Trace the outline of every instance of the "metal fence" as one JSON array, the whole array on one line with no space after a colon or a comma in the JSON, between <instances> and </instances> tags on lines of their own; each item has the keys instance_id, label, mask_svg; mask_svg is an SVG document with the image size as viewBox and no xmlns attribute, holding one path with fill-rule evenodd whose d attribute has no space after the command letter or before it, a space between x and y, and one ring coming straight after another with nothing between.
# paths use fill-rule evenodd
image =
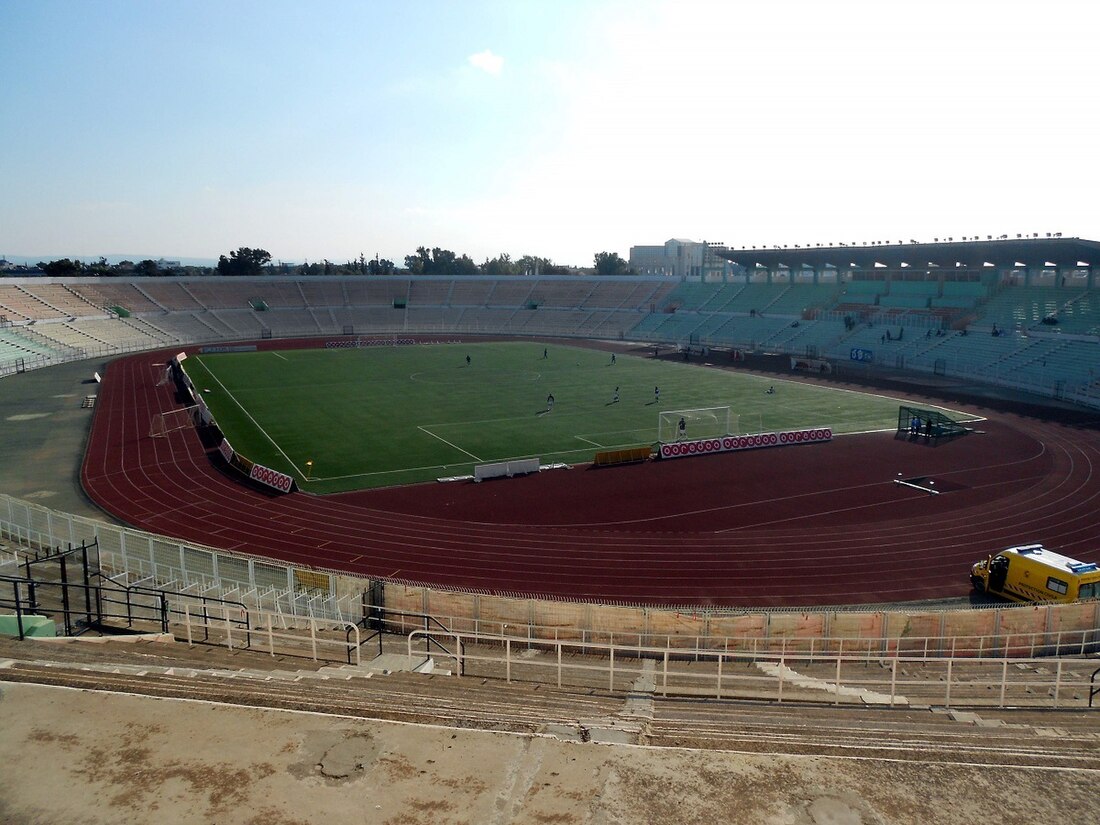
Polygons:
<instances>
[{"instance_id":1,"label":"metal fence","mask_svg":"<svg viewBox=\"0 0 1100 825\"><path fill-rule=\"evenodd\" d=\"M195 596L203 595L239 601L257 609L285 615L356 621L361 617L362 605L358 593L337 597L335 576L325 572L284 565L260 558L235 555L153 534L61 512L0 494L0 535L32 548L44 548L98 541L101 570L109 574L123 574L127 585L144 585Z\"/></svg>"},{"instance_id":2,"label":"metal fence","mask_svg":"<svg viewBox=\"0 0 1100 825\"><path fill-rule=\"evenodd\" d=\"M454 653L434 652L434 658L452 662L459 676L499 678L509 681L624 692L638 689L638 680L646 679L656 695L781 702L804 701L844 704L894 706L1091 708L1100 671L1095 660L1012 658L988 659L925 658L918 656L811 655L792 653L740 653L705 649L688 658L669 649L561 642L529 644L503 636L497 639L421 629L408 633L408 654L427 639L436 639L449 645Z\"/></svg>"},{"instance_id":3,"label":"metal fence","mask_svg":"<svg viewBox=\"0 0 1100 825\"><path fill-rule=\"evenodd\" d=\"M675 651L677 655L698 655L703 651L756 655L969 657L992 658L1088 654L1100 649L1100 601L1062 605L999 606L977 609L939 610L898 607L767 609L697 608L683 614L675 609L605 605L439 590L397 581L373 588L379 581L328 571L298 567L175 541L161 536L59 512L0 494L0 534L28 547L47 548L98 541L99 568L119 586L172 591L172 613L205 600L227 601L277 617L287 627L300 619L363 624L370 616L391 632L403 634L423 627L423 616L431 616L445 631L480 638L510 638L518 644L565 643L591 647L650 648Z\"/></svg>"}]
</instances>

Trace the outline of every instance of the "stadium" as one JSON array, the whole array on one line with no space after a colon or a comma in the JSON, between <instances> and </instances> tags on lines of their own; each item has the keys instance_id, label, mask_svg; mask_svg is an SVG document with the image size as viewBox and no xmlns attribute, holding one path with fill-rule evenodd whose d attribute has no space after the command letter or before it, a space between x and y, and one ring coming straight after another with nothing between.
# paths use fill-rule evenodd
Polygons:
<instances>
[{"instance_id":1,"label":"stadium","mask_svg":"<svg viewBox=\"0 0 1100 825\"><path fill-rule=\"evenodd\" d=\"M1019 607L970 594L969 565L1014 544L1037 541L1086 563L1100 563L1096 420L1100 313L1095 304L1097 242L1052 238L779 250L722 250L741 274L718 281L651 278L411 278L7 279L0 287L0 368L9 428L0 527L14 612L33 614L24 585L58 589L66 631L120 619L257 651L309 650L312 661L360 663L408 638L408 657L466 677L587 690L607 702L649 679L657 696L771 703L925 705L1087 711L1094 699L1086 657L1096 652L1100 610L1096 601ZM69 421L84 508L42 504L42 418ZM717 747L720 738L683 718L647 727L645 743ZM81 580L35 581L27 552L44 565L81 558ZM1052 764L1089 766L1093 759L1084 746L1052 756ZM543 706L541 727L569 714ZM977 747L946 736L950 749Z\"/></svg>"}]
</instances>

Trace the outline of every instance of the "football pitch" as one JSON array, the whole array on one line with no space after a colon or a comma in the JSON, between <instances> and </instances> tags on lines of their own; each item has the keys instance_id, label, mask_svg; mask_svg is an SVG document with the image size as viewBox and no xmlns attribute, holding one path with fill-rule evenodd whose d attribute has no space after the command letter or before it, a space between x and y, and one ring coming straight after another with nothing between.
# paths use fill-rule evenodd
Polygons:
<instances>
[{"instance_id":1,"label":"football pitch","mask_svg":"<svg viewBox=\"0 0 1100 825\"><path fill-rule=\"evenodd\" d=\"M741 433L826 425L838 434L896 428L899 402L895 399L629 355L617 355L614 364L608 352L563 345L513 341L509 343L440 344L191 355L184 366L234 448L250 459L294 476L304 491L326 493L427 481L440 477L472 474L474 465L536 456L544 463L586 463L597 451L651 445L658 440L660 412L729 406L731 430Z\"/></svg>"}]
</instances>

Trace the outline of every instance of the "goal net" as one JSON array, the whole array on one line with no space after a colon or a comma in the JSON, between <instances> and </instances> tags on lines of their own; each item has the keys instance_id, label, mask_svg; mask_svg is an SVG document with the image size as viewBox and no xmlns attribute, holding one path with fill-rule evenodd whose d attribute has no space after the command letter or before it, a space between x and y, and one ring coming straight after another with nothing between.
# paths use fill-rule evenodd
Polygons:
<instances>
[{"instance_id":1,"label":"goal net","mask_svg":"<svg viewBox=\"0 0 1100 825\"><path fill-rule=\"evenodd\" d=\"M721 437L732 433L733 418L729 406L708 408L666 411L659 413L658 439L660 443L670 443L680 440L693 440L705 438Z\"/></svg>"},{"instance_id":2,"label":"goal net","mask_svg":"<svg viewBox=\"0 0 1100 825\"><path fill-rule=\"evenodd\" d=\"M153 417L150 427L150 437L163 437L174 431L198 425L200 421L200 409L198 405L166 411L157 414Z\"/></svg>"}]
</instances>

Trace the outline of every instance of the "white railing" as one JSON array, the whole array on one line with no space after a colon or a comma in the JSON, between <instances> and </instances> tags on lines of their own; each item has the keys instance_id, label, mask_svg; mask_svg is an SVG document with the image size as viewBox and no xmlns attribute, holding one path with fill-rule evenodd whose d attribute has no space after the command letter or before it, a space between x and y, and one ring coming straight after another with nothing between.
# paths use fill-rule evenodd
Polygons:
<instances>
[{"instance_id":1,"label":"white railing","mask_svg":"<svg viewBox=\"0 0 1100 825\"><path fill-rule=\"evenodd\" d=\"M256 610L242 611L238 608L226 605L206 605L200 610L185 604L180 612L173 615L170 628L173 624L189 645L194 645L199 638L204 643L223 645L229 649L246 649L256 652L265 652L273 656L279 654L300 655L307 649L312 660L344 661L354 665L361 664L361 641L360 630L353 622L327 622L314 618L290 624L279 614Z\"/></svg>"},{"instance_id":2,"label":"white railing","mask_svg":"<svg viewBox=\"0 0 1100 825\"><path fill-rule=\"evenodd\" d=\"M791 609L695 608L690 626L698 630L740 618L748 619L745 633L661 633L665 618L679 609L600 606L600 618L585 620L567 602L561 623L539 624L536 615L552 616L559 603L514 596L470 595L463 601L470 612L459 616L432 609L433 590L413 585L418 591L416 613L404 612L392 602L382 606L389 630L402 633L422 627L427 613L443 628L475 638L521 637L530 642L566 642L589 646L657 647L692 654L716 650L744 655L860 655L866 658L905 654L928 658L1062 655L1092 653L1100 644L1100 601L1074 605L998 606L976 609L961 606L956 610L869 607L802 607L793 612L819 618L820 635L800 635L789 620ZM36 549L98 542L100 568L123 586L134 584L238 601L249 608L285 617L283 621L308 620L359 622L373 609L362 600L371 580L333 571L319 572L189 544L148 533L59 512L0 494L0 536ZM899 631L890 616L900 611L913 620L932 617L943 635L922 635ZM847 636L829 634L844 614L862 617ZM404 582L393 589L395 600L406 604ZM449 610L461 603L441 592ZM480 617L528 615L527 620ZM1036 624L1021 626L1020 616ZM961 633L950 633L956 621ZM974 633L976 625L990 632Z\"/></svg>"},{"instance_id":3,"label":"white railing","mask_svg":"<svg viewBox=\"0 0 1100 825\"><path fill-rule=\"evenodd\" d=\"M327 576L329 592L318 592L315 587L304 588L298 584L298 568L261 558L239 556L145 532L56 511L0 493L0 535L23 545L39 549L98 541L100 566L106 574L123 574L128 585L139 581L148 586L171 586L182 591L202 590L210 595L239 588L260 595L253 604L257 608L279 609L291 615L304 615L324 619L355 620L362 611L357 596L337 597L333 575ZM309 570L311 584L317 581L316 571Z\"/></svg>"},{"instance_id":4,"label":"white railing","mask_svg":"<svg viewBox=\"0 0 1100 825\"><path fill-rule=\"evenodd\" d=\"M417 630L408 634L407 649L410 658L416 645L432 640L431 657L453 661L457 674L568 687L597 686L614 693L632 690L635 680L647 674L655 679L654 691L659 695L773 701L803 701L866 705L941 705L945 707L1011 707L1088 708L1096 661L1089 659L1002 658L998 659L925 658L917 656L879 656L871 659L858 655L813 656L777 653L750 656L718 650L697 651L691 658L669 648L586 644L564 641L532 644L526 639L510 637L489 638L450 632Z\"/></svg>"}]
</instances>

